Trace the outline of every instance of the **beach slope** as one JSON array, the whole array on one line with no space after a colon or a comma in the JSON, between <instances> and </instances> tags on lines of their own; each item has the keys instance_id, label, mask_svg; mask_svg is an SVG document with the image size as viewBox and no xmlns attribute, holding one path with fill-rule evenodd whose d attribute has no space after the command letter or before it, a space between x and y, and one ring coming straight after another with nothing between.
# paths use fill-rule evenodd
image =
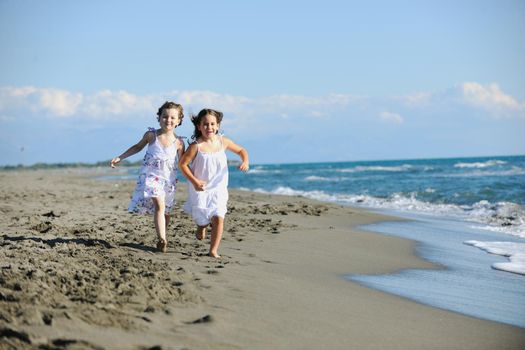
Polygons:
<instances>
[{"instance_id":1,"label":"beach slope","mask_svg":"<svg viewBox=\"0 0 525 350\"><path fill-rule=\"evenodd\" d=\"M525 343L525 330L433 308L360 286L344 279L344 275L384 273L406 268L440 268L414 256L413 242L358 230L356 226L380 220L396 220L360 210L299 198L232 191L220 259L207 258L208 242L195 241L193 223L179 210L186 193L183 184L178 191L177 215L169 231L168 254L155 253L155 239L152 217L127 214L126 209L134 185L133 181L95 179L98 170L61 170L16 171L0 172L0 349L151 349L271 349L522 349Z\"/></svg>"}]
</instances>

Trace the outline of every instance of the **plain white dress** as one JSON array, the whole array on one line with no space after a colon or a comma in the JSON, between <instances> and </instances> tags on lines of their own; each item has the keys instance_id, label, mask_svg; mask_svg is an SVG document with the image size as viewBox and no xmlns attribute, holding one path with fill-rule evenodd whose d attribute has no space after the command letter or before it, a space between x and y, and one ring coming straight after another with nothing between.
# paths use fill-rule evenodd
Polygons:
<instances>
[{"instance_id":1,"label":"plain white dress","mask_svg":"<svg viewBox=\"0 0 525 350\"><path fill-rule=\"evenodd\" d=\"M200 226L205 226L209 224L214 216L216 216L224 218L227 211L228 192L227 188L228 184L228 168L227 159L221 136L221 150L214 152L202 152L200 149L200 144L197 144L198 151L190 166L191 171L196 178L206 182L204 191L196 191L194 187L189 182L188 187L188 199L183 208L185 212L192 216L196 224Z\"/></svg>"}]
</instances>

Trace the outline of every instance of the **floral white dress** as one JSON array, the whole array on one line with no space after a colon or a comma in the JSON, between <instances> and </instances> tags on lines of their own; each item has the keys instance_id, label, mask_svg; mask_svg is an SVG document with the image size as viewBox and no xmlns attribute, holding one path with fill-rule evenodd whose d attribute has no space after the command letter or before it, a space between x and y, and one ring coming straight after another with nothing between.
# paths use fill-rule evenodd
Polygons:
<instances>
[{"instance_id":1,"label":"floral white dress","mask_svg":"<svg viewBox=\"0 0 525 350\"><path fill-rule=\"evenodd\" d=\"M129 212L141 214L153 214L154 210L153 197L163 197L165 202L165 213L168 214L172 211L176 189L178 156L176 141L168 147L164 147L158 140L155 128L149 128L150 132L154 133L155 137L154 141L149 144L140 169L137 183L130 203L128 209ZM183 142L179 136L179 141Z\"/></svg>"},{"instance_id":2,"label":"floral white dress","mask_svg":"<svg viewBox=\"0 0 525 350\"><path fill-rule=\"evenodd\" d=\"M209 224L214 216L216 216L224 218L227 211L228 192L227 188L228 184L228 169L227 158L221 138L221 150L214 152L202 152L200 149L200 144L197 144L198 152L190 166L191 170L195 177L206 182L205 191L196 191L190 183L188 186L188 199L183 208L184 211L192 216L196 224L200 226L205 226Z\"/></svg>"}]
</instances>

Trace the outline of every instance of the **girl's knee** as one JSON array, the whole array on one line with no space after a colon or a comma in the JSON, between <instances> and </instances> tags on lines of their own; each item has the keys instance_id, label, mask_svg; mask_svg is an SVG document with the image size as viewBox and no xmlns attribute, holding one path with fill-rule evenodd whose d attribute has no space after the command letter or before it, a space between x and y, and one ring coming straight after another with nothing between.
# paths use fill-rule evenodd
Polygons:
<instances>
[{"instance_id":1,"label":"girl's knee","mask_svg":"<svg viewBox=\"0 0 525 350\"><path fill-rule=\"evenodd\" d=\"M168 214L164 214L165 206L164 202L162 198L154 197L152 198L151 198L154 205L154 209L156 213L161 212L165 215L167 215Z\"/></svg>"},{"instance_id":2,"label":"girl's knee","mask_svg":"<svg viewBox=\"0 0 525 350\"><path fill-rule=\"evenodd\" d=\"M212 228L221 228L224 224L224 218L219 216L216 216L212 218L211 223Z\"/></svg>"}]
</instances>

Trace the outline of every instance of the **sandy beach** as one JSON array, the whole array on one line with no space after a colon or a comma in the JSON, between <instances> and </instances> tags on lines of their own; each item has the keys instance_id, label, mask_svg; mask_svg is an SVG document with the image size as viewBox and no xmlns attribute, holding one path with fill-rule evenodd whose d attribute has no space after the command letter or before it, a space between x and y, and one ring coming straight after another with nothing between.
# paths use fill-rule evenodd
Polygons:
<instances>
[{"instance_id":1,"label":"sandy beach","mask_svg":"<svg viewBox=\"0 0 525 350\"><path fill-rule=\"evenodd\" d=\"M414 242L358 230L356 226L381 220L396 220L358 209L319 202L299 197L288 197L231 190L220 260L207 257L208 243L195 240L193 222L179 210L187 193L183 184L178 188L176 216L168 234L168 254L159 254L154 249L156 240L152 217L132 215L126 212L134 181L95 179L99 172L107 174L105 169L62 169L0 172L0 272L0 349L385 349L522 349L525 345L525 329L473 318L423 305L361 286L343 278L349 274L380 274L406 268L441 268L414 256Z\"/></svg>"}]
</instances>

